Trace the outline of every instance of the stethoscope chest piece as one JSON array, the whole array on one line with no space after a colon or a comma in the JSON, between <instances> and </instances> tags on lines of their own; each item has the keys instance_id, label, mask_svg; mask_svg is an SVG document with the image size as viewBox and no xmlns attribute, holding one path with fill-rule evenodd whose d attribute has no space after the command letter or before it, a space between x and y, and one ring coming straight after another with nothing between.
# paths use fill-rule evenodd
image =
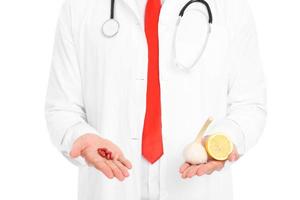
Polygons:
<instances>
[{"instance_id":1,"label":"stethoscope chest piece","mask_svg":"<svg viewBox=\"0 0 300 200\"><path fill-rule=\"evenodd\" d=\"M118 32L119 30L119 26L120 26L118 21L114 19L111 18L107 20L103 23L102 27L102 31L103 35L107 37L111 37L115 36Z\"/></svg>"}]
</instances>

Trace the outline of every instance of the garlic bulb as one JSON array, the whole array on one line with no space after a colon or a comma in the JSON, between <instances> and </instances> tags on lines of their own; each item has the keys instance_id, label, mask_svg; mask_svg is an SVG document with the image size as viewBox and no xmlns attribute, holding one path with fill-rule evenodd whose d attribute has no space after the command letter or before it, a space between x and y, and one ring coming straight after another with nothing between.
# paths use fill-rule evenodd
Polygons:
<instances>
[{"instance_id":1,"label":"garlic bulb","mask_svg":"<svg viewBox=\"0 0 300 200\"><path fill-rule=\"evenodd\" d=\"M208 118L207 120L199 132L195 140L184 148L183 155L185 161L191 164L200 164L205 163L207 162L208 156L206 150L202 144L202 137L209 125L212 121L212 118Z\"/></svg>"},{"instance_id":2,"label":"garlic bulb","mask_svg":"<svg viewBox=\"0 0 300 200\"><path fill-rule=\"evenodd\" d=\"M183 152L183 154L185 161L191 164L199 164L206 163L207 161L208 156L206 151L202 144L200 143L193 142L186 146Z\"/></svg>"}]
</instances>

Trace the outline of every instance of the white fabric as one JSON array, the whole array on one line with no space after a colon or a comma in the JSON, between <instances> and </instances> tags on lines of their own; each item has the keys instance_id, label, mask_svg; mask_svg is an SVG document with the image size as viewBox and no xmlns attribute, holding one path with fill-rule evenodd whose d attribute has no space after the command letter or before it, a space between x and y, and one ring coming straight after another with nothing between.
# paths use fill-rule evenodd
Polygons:
<instances>
[{"instance_id":1,"label":"white fabric","mask_svg":"<svg viewBox=\"0 0 300 200\"><path fill-rule=\"evenodd\" d=\"M136 3L137 5L141 16L144 18L145 9L147 1L148 0L136 0Z\"/></svg>"},{"instance_id":2,"label":"white fabric","mask_svg":"<svg viewBox=\"0 0 300 200\"><path fill-rule=\"evenodd\" d=\"M67 0L63 7L58 21L46 102L46 117L52 141L67 158L73 143L79 136L88 133L94 133L110 140L119 146L133 164L129 178L122 182L108 179L94 168L88 167L82 158L71 161L79 167L79 200L138 200L142 199L169 200L200 200L232 200L232 195L230 166L227 162L224 169L211 175L182 180L178 171L183 162L182 151L185 145L191 142L209 115L216 119L206 134L222 131L232 139L240 153L244 154L255 145L263 130L266 112L264 75L261 67L254 22L246 0L209 0L214 19L212 30L206 50L192 72L181 71L174 64L173 37L178 13L187 0L166 0L162 6L159 22L160 77L164 154L159 161L153 165L147 164L141 155L141 138L145 112L147 71L147 44L142 24L143 20L138 15L139 11L134 0L124 0L116 1L116 18L120 23L120 31L114 38L106 38L101 33L101 25L109 16L110 1L88 0ZM191 37L189 43L195 39Z\"/></svg>"}]
</instances>

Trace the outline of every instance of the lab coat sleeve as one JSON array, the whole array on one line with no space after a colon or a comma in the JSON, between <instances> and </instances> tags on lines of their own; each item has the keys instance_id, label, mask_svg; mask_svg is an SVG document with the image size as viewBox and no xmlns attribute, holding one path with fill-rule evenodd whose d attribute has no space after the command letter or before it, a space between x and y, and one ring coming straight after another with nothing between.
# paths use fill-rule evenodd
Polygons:
<instances>
[{"instance_id":1,"label":"lab coat sleeve","mask_svg":"<svg viewBox=\"0 0 300 200\"><path fill-rule=\"evenodd\" d=\"M227 115L223 118L217 119L210 129L210 133L222 132L228 135L229 137L235 145L239 154L242 155L256 144L264 128L266 115L266 90L264 78L264 74L262 69L258 47L256 31L254 21L249 7L246 0L232 0L233 3L230 6L228 22L228 26L230 30L230 53L229 58L230 68L228 90Z\"/></svg>"},{"instance_id":2,"label":"lab coat sleeve","mask_svg":"<svg viewBox=\"0 0 300 200\"><path fill-rule=\"evenodd\" d=\"M72 146L75 140L82 135L88 133L99 134L92 126L90 126L87 122L84 106L82 92L80 71L78 64L78 59L76 54L74 42L72 37L71 14L69 1L66 1L63 6L57 23L55 39L53 50L53 54L49 80L45 106L46 120L51 139L54 144L64 156L68 158L72 163L78 166L86 166L87 164L83 158L71 159L69 156Z\"/></svg>"}]
</instances>

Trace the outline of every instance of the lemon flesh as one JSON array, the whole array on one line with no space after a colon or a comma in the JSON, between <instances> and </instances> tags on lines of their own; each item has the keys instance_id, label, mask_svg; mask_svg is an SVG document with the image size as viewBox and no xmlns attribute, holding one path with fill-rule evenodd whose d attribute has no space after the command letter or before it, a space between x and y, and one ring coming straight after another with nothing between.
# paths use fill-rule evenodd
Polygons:
<instances>
[{"instance_id":1,"label":"lemon flesh","mask_svg":"<svg viewBox=\"0 0 300 200\"><path fill-rule=\"evenodd\" d=\"M230 154L233 150L233 145L229 138L223 134L219 133L209 136L205 143L205 147L207 152L213 159L222 161L227 159Z\"/></svg>"}]
</instances>

